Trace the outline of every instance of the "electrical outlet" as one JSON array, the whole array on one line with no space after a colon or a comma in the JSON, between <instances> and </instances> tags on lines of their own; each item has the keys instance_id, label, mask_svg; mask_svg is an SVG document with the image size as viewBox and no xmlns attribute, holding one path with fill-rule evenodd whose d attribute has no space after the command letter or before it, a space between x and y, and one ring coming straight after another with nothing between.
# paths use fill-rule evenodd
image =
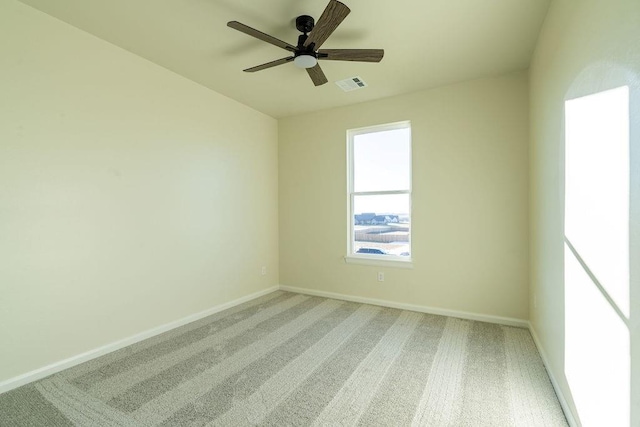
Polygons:
<instances>
[{"instance_id":1,"label":"electrical outlet","mask_svg":"<svg viewBox=\"0 0 640 427\"><path fill-rule=\"evenodd\" d=\"M378 272L377 276L377 280L380 282L383 282L384 280L384 273L382 272Z\"/></svg>"},{"instance_id":2,"label":"electrical outlet","mask_svg":"<svg viewBox=\"0 0 640 427\"><path fill-rule=\"evenodd\" d=\"M261 271L261 275L265 275L267 274L267 270L266 266L262 266Z\"/></svg>"}]
</instances>

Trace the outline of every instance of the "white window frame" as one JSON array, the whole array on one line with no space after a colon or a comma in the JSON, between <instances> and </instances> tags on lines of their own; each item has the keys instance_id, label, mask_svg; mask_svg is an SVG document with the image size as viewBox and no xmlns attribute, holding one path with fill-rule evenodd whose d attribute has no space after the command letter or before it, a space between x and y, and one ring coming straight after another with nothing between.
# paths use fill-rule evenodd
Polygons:
<instances>
[{"instance_id":1,"label":"white window frame","mask_svg":"<svg viewBox=\"0 0 640 427\"><path fill-rule=\"evenodd\" d=\"M403 121L399 122L372 126L361 128L347 130L347 218L347 254L344 259L348 263L392 267L409 268L413 268L412 237L412 168L412 149L411 126L410 121ZM409 250L410 256L366 254L358 254L353 252L353 242L355 226L354 221L354 202L355 196L379 195L395 195L398 194L409 194L409 216L410 220L409 237ZM408 190L386 191L376 191L354 192L354 140L356 136L364 134L381 132L395 130L399 129L409 129L410 140L409 149L409 173L410 181Z\"/></svg>"}]
</instances>

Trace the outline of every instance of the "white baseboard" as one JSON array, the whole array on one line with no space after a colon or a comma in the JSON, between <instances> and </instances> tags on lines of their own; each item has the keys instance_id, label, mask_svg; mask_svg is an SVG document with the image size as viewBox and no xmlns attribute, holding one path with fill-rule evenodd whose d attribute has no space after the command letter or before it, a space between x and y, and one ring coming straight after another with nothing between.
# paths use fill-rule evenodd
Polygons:
<instances>
[{"instance_id":1,"label":"white baseboard","mask_svg":"<svg viewBox=\"0 0 640 427\"><path fill-rule=\"evenodd\" d=\"M394 302L390 301L342 294L281 285L280 290L316 296L394 308L439 315L511 326L529 329L555 391L568 423L572 427L579 427L580 425L576 420L578 419L573 412L566 399L553 373L549 368L548 358L544 349L541 344L535 331L530 322L526 320L474 313L423 306Z\"/></svg>"},{"instance_id":2,"label":"white baseboard","mask_svg":"<svg viewBox=\"0 0 640 427\"><path fill-rule=\"evenodd\" d=\"M273 287L260 291L188 316L162 325L121 340L106 345L26 373L9 379L0 383L0 394L32 382L93 359L168 331L241 304L268 294L278 290L278 285Z\"/></svg>"},{"instance_id":3,"label":"white baseboard","mask_svg":"<svg viewBox=\"0 0 640 427\"><path fill-rule=\"evenodd\" d=\"M511 318L475 313L425 306L402 303L385 300L362 297L302 288L280 285L280 290L316 296L381 306L425 313L446 316L464 319L491 323L524 328L529 328L529 322L523 319Z\"/></svg>"},{"instance_id":4,"label":"white baseboard","mask_svg":"<svg viewBox=\"0 0 640 427\"><path fill-rule=\"evenodd\" d=\"M0 394L46 377L53 374L160 334L203 318L279 290L355 302L413 311L492 323L525 328L529 329L540 354L570 427L579 427L571 408L568 404L549 365L547 356L532 325L526 320L423 306L335 293L281 285L269 288L208 309L106 345L6 380L0 383Z\"/></svg>"},{"instance_id":5,"label":"white baseboard","mask_svg":"<svg viewBox=\"0 0 640 427\"><path fill-rule=\"evenodd\" d=\"M577 421L579 418L574 414L565 397L553 372L550 368L549 361L546 352L541 343L535 330L529 321L529 329L542 360L551 382L559 401L568 423L572 427L579 427L580 425Z\"/></svg>"}]
</instances>

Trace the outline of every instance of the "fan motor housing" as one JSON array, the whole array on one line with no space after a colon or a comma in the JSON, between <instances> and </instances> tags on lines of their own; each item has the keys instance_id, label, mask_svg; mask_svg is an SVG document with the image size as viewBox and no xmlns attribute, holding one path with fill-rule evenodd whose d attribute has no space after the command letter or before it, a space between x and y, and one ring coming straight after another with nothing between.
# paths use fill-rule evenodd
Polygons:
<instances>
[{"instance_id":1,"label":"fan motor housing","mask_svg":"<svg viewBox=\"0 0 640 427\"><path fill-rule=\"evenodd\" d=\"M296 18L296 26L297 30L306 34L312 31L314 27L315 23L314 19L310 16L306 15L301 15Z\"/></svg>"}]
</instances>

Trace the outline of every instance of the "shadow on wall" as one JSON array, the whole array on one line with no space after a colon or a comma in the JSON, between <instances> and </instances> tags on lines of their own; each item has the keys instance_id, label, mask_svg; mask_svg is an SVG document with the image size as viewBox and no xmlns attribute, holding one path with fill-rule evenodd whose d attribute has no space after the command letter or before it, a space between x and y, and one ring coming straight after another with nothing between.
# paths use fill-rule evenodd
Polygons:
<instances>
[{"instance_id":1,"label":"shadow on wall","mask_svg":"<svg viewBox=\"0 0 640 427\"><path fill-rule=\"evenodd\" d=\"M608 63L599 63L582 71L565 96L564 220L564 371L574 404L583 425L603 425L630 426L631 412L640 410L630 406L640 400L639 390L633 389L631 383L637 384L640 373L640 329L636 319L640 314L640 186L640 78L630 70Z\"/></svg>"}]
</instances>

